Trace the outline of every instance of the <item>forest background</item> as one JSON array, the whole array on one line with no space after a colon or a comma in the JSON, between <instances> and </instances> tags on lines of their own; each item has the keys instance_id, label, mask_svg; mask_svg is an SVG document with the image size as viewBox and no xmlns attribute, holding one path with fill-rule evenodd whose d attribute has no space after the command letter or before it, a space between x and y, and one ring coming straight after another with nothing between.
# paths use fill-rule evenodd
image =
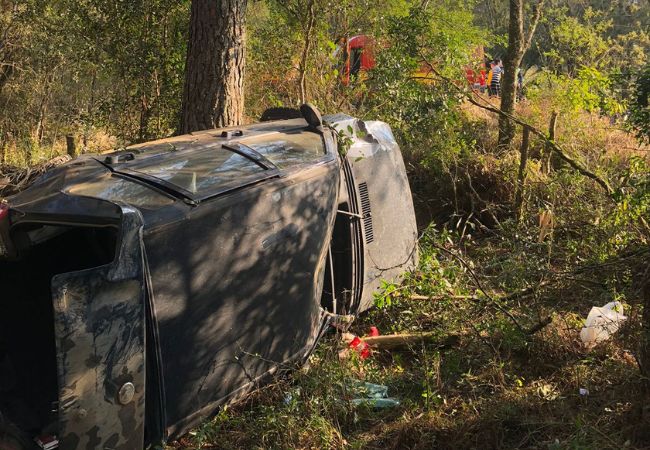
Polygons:
<instances>
[{"instance_id":1,"label":"forest background","mask_svg":"<svg viewBox=\"0 0 650 450\"><path fill-rule=\"evenodd\" d=\"M370 360L338 360L338 339L327 340L312 359L312 370L278 382L205 424L174 446L197 448L440 448L650 448L650 288L648 283L650 186L648 144L650 137L650 3L640 0L550 0L524 3L522 27L532 38L523 56L524 96L512 112L516 134L503 146L499 138L500 102L471 92L464 81L466 66L476 64L476 49L482 47L490 58L505 58L512 43L512 1L494 0L339 0L250 0L246 9L245 122L255 122L268 107L297 107L306 99L327 113L339 112L389 122L400 143L407 165L422 235L420 268L399 283L389 279L376 297L379 308L355 325L358 335L374 324L385 333L435 332L441 342L457 336L454 346L420 345L392 352L378 351ZM180 129L191 1L183 0L0 0L0 168L30 167L66 153L66 136L72 136L78 152L100 152L177 133ZM628 319L615 338L587 350L577 336L591 307L619 300ZM371 35L377 44L377 67L349 85L342 84L337 42L359 34ZM380 412L343 402L350 377L386 384L403 402L399 408ZM416 73L424 66L432 70L432 80L423 83Z\"/></svg>"}]
</instances>

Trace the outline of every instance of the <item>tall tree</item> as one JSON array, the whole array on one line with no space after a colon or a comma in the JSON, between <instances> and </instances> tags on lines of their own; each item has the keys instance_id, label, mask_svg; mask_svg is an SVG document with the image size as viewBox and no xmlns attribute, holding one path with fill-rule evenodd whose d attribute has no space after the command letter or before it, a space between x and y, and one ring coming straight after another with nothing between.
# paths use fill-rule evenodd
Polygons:
<instances>
[{"instance_id":1,"label":"tall tree","mask_svg":"<svg viewBox=\"0 0 650 450\"><path fill-rule=\"evenodd\" d=\"M245 35L245 16L247 0L192 0L189 39L186 63L186 71L181 120L181 133L218 127L239 124L243 121L244 101Z\"/></svg>"},{"instance_id":2,"label":"tall tree","mask_svg":"<svg viewBox=\"0 0 650 450\"><path fill-rule=\"evenodd\" d=\"M508 46L504 60L504 70L501 93L501 109L510 115L514 112L517 84L517 70L521 64L524 54L530 45L541 16L544 0L538 0L534 5L527 35L524 31L525 13L525 0L509 0L509 11ZM507 116L501 115L499 121L499 135L498 144L499 148L505 148L509 146L515 136L515 125Z\"/></svg>"}]
</instances>

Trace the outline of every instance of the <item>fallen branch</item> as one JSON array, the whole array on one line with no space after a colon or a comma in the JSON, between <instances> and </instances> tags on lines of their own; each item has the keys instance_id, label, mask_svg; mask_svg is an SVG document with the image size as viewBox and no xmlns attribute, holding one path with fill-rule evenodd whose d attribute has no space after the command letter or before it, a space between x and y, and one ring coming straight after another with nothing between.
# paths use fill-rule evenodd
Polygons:
<instances>
[{"instance_id":1,"label":"fallen branch","mask_svg":"<svg viewBox=\"0 0 650 450\"><path fill-rule=\"evenodd\" d=\"M363 342L376 349L395 349L406 348L418 345L427 345L434 346L438 348L446 348L459 344L462 334L458 333L450 334L443 337L439 332L422 332L420 333L401 333L389 335L371 336L361 337ZM347 345L357 337L352 333L343 333L340 339ZM340 354L347 355L349 349L345 349Z\"/></svg>"},{"instance_id":2,"label":"fallen branch","mask_svg":"<svg viewBox=\"0 0 650 450\"><path fill-rule=\"evenodd\" d=\"M472 268L462 257L451 251L443 247L436 244L431 244L436 248L448 254L458 260L470 274L476 286L491 303L496 308L508 317L520 332L525 333L525 331L510 311L498 303L484 288L478 276Z\"/></svg>"},{"instance_id":3,"label":"fallen branch","mask_svg":"<svg viewBox=\"0 0 650 450\"><path fill-rule=\"evenodd\" d=\"M372 347L378 349L392 349L407 348L418 345L427 345L434 346L438 348L448 348L456 345L460 342L461 334L450 334L441 339L440 333L428 332L422 333L415 333L399 334L378 336L364 337L362 340Z\"/></svg>"},{"instance_id":4,"label":"fallen branch","mask_svg":"<svg viewBox=\"0 0 650 450\"><path fill-rule=\"evenodd\" d=\"M410 296L410 300L438 300L449 299L468 300L477 299L476 295L444 295L428 296L415 294Z\"/></svg>"}]
</instances>

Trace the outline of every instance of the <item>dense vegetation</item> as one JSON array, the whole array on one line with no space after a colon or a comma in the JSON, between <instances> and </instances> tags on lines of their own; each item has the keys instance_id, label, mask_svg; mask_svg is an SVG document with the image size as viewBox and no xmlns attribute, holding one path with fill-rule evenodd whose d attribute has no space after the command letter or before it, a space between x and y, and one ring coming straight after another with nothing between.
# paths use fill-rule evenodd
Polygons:
<instances>
[{"instance_id":1,"label":"dense vegetation","mask_svg":"<svg viewBox=\"0 0 650 450\"><path fill-rule=\"evenodd\" d=\"M406 158L421 231L421 266L402 280L388 280L376 297L378 308L352 326L360 336L376 325L382 333L435 332L435 342L394 351L379 350L370 359L339 359L340 336L331 335L312 358L310 368L282 379L222 413L173 446L197 448L641 448L650 447L650 327L648 286L650 181L648 146L650 139L650 4L631 0L546 0L539 25L523 60L524 98L515 106L516 136L507 148L498 147L499 101L472 93L464 84L464 71L482 45L490 57L504 57L508 43L508 2L491 0L340 0L250 1L247 13L246 117L252 122L268 107L297 107L303 96L326 112L341 111L390 123ZM0 165L27 166L65 152L65 135L73 135L82 151L95 152L174 133L179 127L190 2L162 0L117 1L99 0L0 0ZM577 337L590 307L620 300L629 319L614 338L588 351ZM337 40L359 34L372 35L377 43L377 67L347 86L341 83ZM351 403L351 379L385 384L402 405L378 411ZM520 166L523 128L532 129L525 166ZM417 74L424 64L435 71L425 83ZM527 26L533 14L529 4L524 13Z\"/></svg>"}]
</instances>

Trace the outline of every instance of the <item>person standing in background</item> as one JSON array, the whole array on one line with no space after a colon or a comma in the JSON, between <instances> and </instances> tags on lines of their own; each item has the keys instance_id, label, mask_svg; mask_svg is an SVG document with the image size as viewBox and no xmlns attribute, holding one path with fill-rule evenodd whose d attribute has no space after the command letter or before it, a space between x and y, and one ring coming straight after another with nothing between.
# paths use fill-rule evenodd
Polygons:
<instances>
[{"instance_id":1,"label":"person standing in background","mask_svg":"<svg viewBox=\"0 0 650 450\"><path fill-rule=\"evenodd\" d=\"M500 96L500 84L501 76L503 72L503 64L500 59L496 59L493 66L492 71L492 76L490 82L490 88L492 96Z\"/></svg>"},{"instance_id":2,"label":"person standing in background","mask_svg":"<svg viewBox=\"0 0 650 450\"><path fill-rule=\"evenodd\" d=\"M489 69L487 77L487 81L486 81L489 98L495 95L492 90L492 82L494 65L494 61L489 62Z\"/></svg>"}]
</instances>

